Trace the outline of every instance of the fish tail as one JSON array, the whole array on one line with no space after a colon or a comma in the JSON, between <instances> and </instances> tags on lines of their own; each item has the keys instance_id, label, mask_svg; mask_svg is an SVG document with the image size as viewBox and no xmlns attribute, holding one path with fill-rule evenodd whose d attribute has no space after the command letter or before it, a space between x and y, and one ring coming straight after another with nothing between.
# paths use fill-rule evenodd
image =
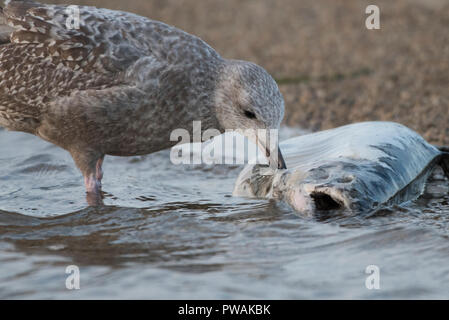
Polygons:
<instances>
[{"instance_id":1,"label":"fish tail","mask_svg":"<svg viewBox=\"0 0 449 320\"><path fill-rule=\"evenodd\" d=\"M449 152L439 149L443 152L442 159L440 164L443 169L444 172L447 178L449 178Z\"/></svg>"},{"instance_id":2,"label":"fish tail","mask_svg":"<svg viewBox=\"0 0 449 320\"><path fill-rule=\"evenodd\" d=\"M442 152L444 153L448 153L449 155L449 146L434 146L437 148Z\"/></svg>"},{"instance_id":3,"label":"fish tail","mask_svg":"<svg viewBox=\"0 0 449 320\"><path fill-rule=\"evenodd\" d=\"M447 178L449 178L449 146L435 146L438 150L442 152L442 156L441 158L440 165L442 168Z\"/></svg>"}]
</instances>

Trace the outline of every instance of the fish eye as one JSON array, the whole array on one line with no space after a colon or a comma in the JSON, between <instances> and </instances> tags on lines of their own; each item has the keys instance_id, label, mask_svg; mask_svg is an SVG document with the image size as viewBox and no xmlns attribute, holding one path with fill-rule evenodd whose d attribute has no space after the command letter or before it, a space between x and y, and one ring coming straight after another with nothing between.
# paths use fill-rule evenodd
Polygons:
<instances>
[{"instance_id":1,"label":"fish eye","mask_svg":"<svg viewBox=\"0 0 449 320\"><path fill-rule=\"evenodd\" d=\"M247 110L245 110L244 113L246 117L250 119L254 119L256 118L256 114L254 112Z\"/></svg>"}]
</instances>

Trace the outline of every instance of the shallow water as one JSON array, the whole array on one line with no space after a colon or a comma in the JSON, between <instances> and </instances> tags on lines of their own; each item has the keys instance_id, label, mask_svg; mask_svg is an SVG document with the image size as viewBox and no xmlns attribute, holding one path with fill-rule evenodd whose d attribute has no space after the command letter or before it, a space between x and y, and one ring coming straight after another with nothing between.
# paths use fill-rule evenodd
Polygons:
<instances>
[{"instance_id":1,"label":"shallow water","mask_svg":"<svg viewBox=\"0 0 449 320\"><path fill-rule=\"evenodd\" d=\"M337 298L449 298L449 205L448 184L439 173L434 176L425 195L416 201L392 208L388 208L366 217L324 216L306 219L283 204L265 200L251 200L231 197L234 182L241 168L236 166L175 166L170 163L168 150L145 157L122 158L106 157L104 189L107 193L104 207L87 208L81 174L76 170L70 157L65 151L26 134L6 132L0 129L0 298L142 298L235 299L269 298L273 299L308 298L328 299ZM66 290L67 265L78 265L81 276L81 290ZM367 265L377 265L380 271L380 290L368 290L365 285Z\"/></svg>"}]
</instances>

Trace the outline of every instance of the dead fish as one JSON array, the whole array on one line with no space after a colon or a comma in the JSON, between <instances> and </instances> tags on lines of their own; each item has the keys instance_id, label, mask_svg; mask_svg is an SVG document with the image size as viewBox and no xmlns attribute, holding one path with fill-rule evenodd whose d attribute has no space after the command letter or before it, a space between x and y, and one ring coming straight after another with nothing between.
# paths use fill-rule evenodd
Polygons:
<instances>
[{"instance_id":1,"label":"dead fish","mask_svg":"<svg viewBox=\"0 0 449 320\"><path fill-rule=\"evenodd\" d=\"M237 196L255 198L266 198L284 200L300 213L311 214L317 211L328 210L348 210L353 213L369 212L383 205L399 204L417 198L424 190L426 180L436 166L440 165L449 177L449 156L448 149L443 147L439 148L427 143L419 134L400 124L391 122L363 122L292 138L279 143L287 165L287 170L270 171L263 165L247 165L238 177L233 194Z\"/></svg>"}]
</instances>

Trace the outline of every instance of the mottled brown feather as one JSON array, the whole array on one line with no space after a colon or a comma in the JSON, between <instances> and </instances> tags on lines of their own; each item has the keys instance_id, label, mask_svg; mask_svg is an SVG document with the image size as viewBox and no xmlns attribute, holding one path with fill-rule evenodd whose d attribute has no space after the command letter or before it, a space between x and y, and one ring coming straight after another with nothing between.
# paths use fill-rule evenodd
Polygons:
<instances>
[{"instance_id":1,"label":"mottled brown feather","mask_svg":"<svg viewBox=\"0 0 449 320\"><path fill-rule=\"evenodd\" d=\"M227 128L277 128L283 116L284 108L282 97L274 80L260 67L247 62L226 60L201 39L169 25L130 13L84 6L78 6L81 20L79 29L66 28L67 6L42 4L32 1L10 1L0 13L1 36L0 55L0 125L8 129L32 133L69 151L85 176L91 175L95 163L106 154L124 156L147 154L175 145L178 141L171 141L170 136L173 129L185 129L191 132L193 120L202 120L202 131L212 128L223 130ZM258 121L248 121L244 115L243 108L250 108L258 114Z\"/></svg>"}]
</instances>

